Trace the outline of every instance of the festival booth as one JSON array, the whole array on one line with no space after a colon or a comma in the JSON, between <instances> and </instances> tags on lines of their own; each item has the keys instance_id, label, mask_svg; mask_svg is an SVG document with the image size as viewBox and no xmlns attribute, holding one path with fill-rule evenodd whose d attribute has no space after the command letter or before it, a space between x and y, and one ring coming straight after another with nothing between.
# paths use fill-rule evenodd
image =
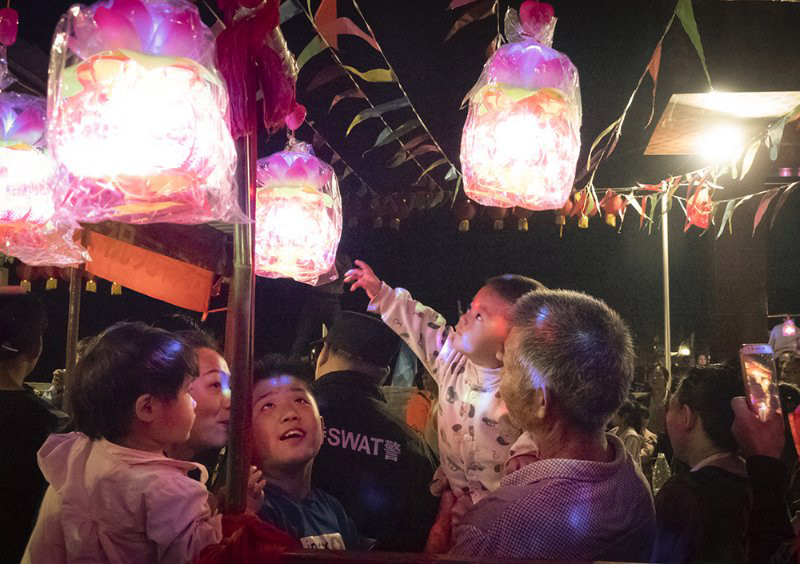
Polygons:
<instances>
[{"instance_id":1,"label":"festival booth","mask_svg":"<svg viewBox=\"0 0 800 564\"><path fill-rule=\"evenodd\" d=\"M554 14L551 6L530 1L506 11L503 37L498 3L488 7L473 0L453 0L447 11L461 11L446 40L471 23L495 16L499 28L483 70L464 101L469 108L461 140L461 171L443 151L413 105L356 1L352 4L361 24L338 14L335 0L310 4L218 0L214 33L201 20L196 7L188 1L114 0L68 10L58 25L51 52L47 143L53 174L36 180L38 193L51 194L41 218L27 208L17 215L0 211L0 237L6 232L6 254L33 257L29 264L71 266L66 393L75 364L81 291L97 277L191 311L209 313L209 299L222 283L229 283L225 352L232 370L232 398L226 511L232 516L227 534L238 531L243 553L221 547L203 562L241 561L259 551L282 562L472 562L477 560L389 553L331 553L291 549L276 557L274 541L242 517L250 459L255 277L288 278L313 286L335 279L334 259L344 226L388 225L395 230L414 211L450 205L460 232L467 232L480 211L499 231L508 219L525 232L532 212L551 211L560 230L571 220L582 230L595 217L620 230L628 209L638 212L640 229L665 221L673 201L684 207L687 223L721 237L742 201L761 196L754 231L775 196L780 196L774 214L800 182L787 180L759 193L718 200L719 176L745 177L762 145L776 155L784 126L800 117L800 105L786 103L744 147L708 166L650 184L600 190L594 183L597 168L613 154L630 104L646 77L657 83L662 42L677 17L706 67L690 2L680 0L622 115L592 142L586 163L578 163L582 114L579 73L567 55L553 48ZM379 195L318 132L294 93L298 73L312 58L329 52L334 64L314 77L306 93L338 79L348 83L327 109L349 98L366 100L370 106L354 115L344 137L366 120L379 119L384 125L370 150L397 145L390 169L407 163L420 173L413 187ZM32 237L20 238L29 218L33 227L44 226L74 253L68 256L22 255L34 244L51 249ZM365 41L381 63L365 72L343 62L339 41L345 35ZM301 15L307 19L314 37L294 60L279 26ZM269 156L258 155L258 132L290 131L285 149ZM668 235L664 228L665 363L670 366ZM0 150L43 151L38 137L21 147L21 135L0 139ZM372 103L363 84L396 87L398 99ZM400 125L384 116L401 109L415 114ZM302 126L314 133L310 144L294 138ZM358 189L342 194L341 182L357 177ZM715 211L722 210L721 223L713 225Z\"/></svg>"}]
</instances>

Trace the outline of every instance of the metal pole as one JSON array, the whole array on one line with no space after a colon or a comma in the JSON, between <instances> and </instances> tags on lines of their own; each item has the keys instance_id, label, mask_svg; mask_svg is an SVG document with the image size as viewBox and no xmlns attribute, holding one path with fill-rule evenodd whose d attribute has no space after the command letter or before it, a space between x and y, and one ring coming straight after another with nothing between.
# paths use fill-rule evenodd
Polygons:
<instances>
[{"instance_id":1,"label":"metal pole","mask_svg":"<svg viewBox=\"0 0 800 564\"><path fill-rule=\"evenodd\" d=\"M667 371L667 384L666 391L667 397L670 391L672 378L671 369L671 343L670 320L669 266L669 248L668 199L665 194L661 200L662 224L662 254L663 276L664 314L664 353L665 367Z\"/></svg>"},{"instance_id":2,"label":"metal pole","mask_svg":"<svg viewBox=\"0 0 800 564\"><path fill-rule=\"evenodd\" d=\"M68 317L66 351L64 386L62 409L72 416L71 393L77 359L77 347L79 339L79 328L83 275L85 271L85 263L77 267L70 268ZM85 231L81 241L86 245Z\"/></svg>"},{"instance_id":3,"label":"metal pole","mask_svg":"<svg viewBox=\"0 0 800 564\"><path fill-rule=\"evenodd\" d=\"M227 490L226 513L243 513L246 507L246 489L251 459L252 437L252 380L253 358L254 279L253 260L253 226L251 222L234 226L234 269L230 288L229 307L227 315L231 317L226 333L226 351L231 369L231 423L227 457ZM255 133L237 140L237 179L242 209L251 220L254 214L255 180L257 153L257 139Z\"/></svg>"}]
</instances>

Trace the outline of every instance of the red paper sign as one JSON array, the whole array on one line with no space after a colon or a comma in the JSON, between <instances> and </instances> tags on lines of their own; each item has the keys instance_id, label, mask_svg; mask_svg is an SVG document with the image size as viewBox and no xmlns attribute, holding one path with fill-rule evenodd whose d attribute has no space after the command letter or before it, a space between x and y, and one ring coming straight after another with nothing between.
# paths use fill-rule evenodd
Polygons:
<instances>
[{"instance_id":1,"label":"red paper sign","mask_svg":"<svg viewBox=\"0 0 800 564\"><path fill-rule=\"evenodd\" d=\"M141 293L186 309L203 312L207 312L213 276L211 271L90 231L88 249L93 261L86 263L86 269L95 275Z\"/></svg>"}]
</instances>

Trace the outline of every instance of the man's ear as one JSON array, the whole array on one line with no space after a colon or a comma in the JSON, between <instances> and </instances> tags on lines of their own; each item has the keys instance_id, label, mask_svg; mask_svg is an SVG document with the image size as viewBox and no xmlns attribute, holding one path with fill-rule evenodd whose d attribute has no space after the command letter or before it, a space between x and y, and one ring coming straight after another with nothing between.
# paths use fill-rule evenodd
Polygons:
<instances>
[{"instance_id":1,"label":"man's ear","mask_svg":"<svg viewBox=\"0 0 800 564\"><path fill-rule=\"evenodd\" d=\"M330 347L328 343L324 343L319 355L317 361L315 369L318 374L320 368L328 361L330 354ZM315 378L318 378L319 376L315 374Z\"/></svg>"},{"instance_id":2,"label":"man's ear","mask_svg":"<svg viewBox=\"0 0 800 564\"><path fill-rule=\"evenodd\" d=\"M544 419L549 413L550 404L548 402L548 394L545 387L534 389L533 396L533 414L539 419Z\"/></svg>"},{"instance_id":3,"label":"man's ear","mask_svg":"<svg viewBox=\"0 0 800 564\"><path fill-rule=\"evenodd\" d=\"M691 430L699 423L699 419L696 413L689 406L684 404L680 409L680 413L679 422L682 430L687 431Z\"/></svg>"},{"instance_id":4,"label":"man's ear","mask_svg":"<svg viewBox=\"0 0 800 564\"><path fill-rule=\"evenodd\" d=\"M135 416L140 420L147 423L150 423L154 421L156 417L156 412L157 408L155 404L155 398L149 394L143 394L137 398L134 408L135 408Z\"/></svg>"}]
</instances>

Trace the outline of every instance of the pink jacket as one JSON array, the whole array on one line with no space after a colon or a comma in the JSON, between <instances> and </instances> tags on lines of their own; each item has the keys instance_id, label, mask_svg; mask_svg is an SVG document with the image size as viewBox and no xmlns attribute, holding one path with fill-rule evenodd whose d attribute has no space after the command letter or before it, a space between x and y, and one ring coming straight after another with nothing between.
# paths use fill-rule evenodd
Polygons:
<instances>
[{"instance_id":1,"label":"pink jacket","mask_svg":"<svg viewBox=\"0 0 800 564\"><path fill-rule=\"evenodd\" d=\"M207 490L203 484L187 477L187 471L199 468L205 482L206 468L194 463L175 460L157 454L126 448L104 440L92 441L81 433L51 435L38 453L39 466L49 483L36 524L22 562L35 564L100 563L129 564L190 562L206 545L219 542L222 537L220 516L213 516L207 501Z\"/></svg>"}]
</instances>

